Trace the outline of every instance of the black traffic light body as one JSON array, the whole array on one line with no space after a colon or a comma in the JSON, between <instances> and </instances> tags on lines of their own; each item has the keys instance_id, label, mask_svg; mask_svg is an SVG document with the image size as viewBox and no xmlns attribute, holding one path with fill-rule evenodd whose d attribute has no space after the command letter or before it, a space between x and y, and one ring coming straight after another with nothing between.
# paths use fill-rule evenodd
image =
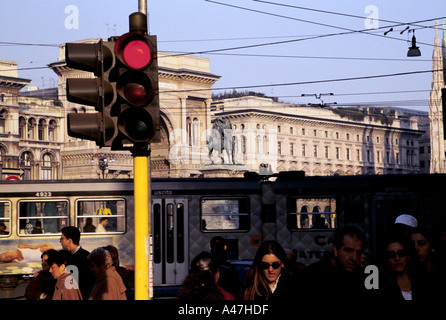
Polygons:
<instances>
[{"instance_id":1,"label":"black traffic light body","mask_svg":"<svg viewBox=\"0 0 446 320\"><path fill-rule=\"evenodd\" d=\"M151 36L137 32L130 32L123 35L116 40L115 52L116 64L108 73L108 80L115 85L117 95L116 102L108 108L104 108L104 114L108 114L115 121L118 131L118 135L110 146L114 149L126 149L133 146L141 146L160 141L159 93L156 36Z\"/></svg>"},{"instance_id":2,"label":"black traffic light body","mask_svg":"<svg viewBox=\"0 0 446 320\"><path fill-rule=\"evenodd\" d=\"M66 88L67 100L74 103L82 104L93 106L98 113L72 113L68 114L67 121L68 134L73 137L95 141L98 146L105 146L105 141L115 134L115 129L111 119L105 118L102 112L104 106L113 103L116 99L116 94L113 85L106 80L104 75L114 64L114 43L101 41L94 43L66 43L65 55L67 66L71 68L91 72L93 72L96 78L79 78L67 79Z\"/></svg>"},{"instance_id":3,"label":"black traffic light body","mask_svg":"<svg viewBox=\"0 0 446 320\"><path fill-rule=\"evenodd\" d=\"M147 35L147 17L141 13L130 14L130 32L118 37L113 37L106 41L91 44L77 43L66 43L66 61L68 67L93 72L97 78L67 79L67 101L94 106L97 113L75 114L68 114L68 135L75 137L95 141L99 147L109 147L113 150L123 150L146 149L148 144L160 141L159 91L158 80L157 43L156 36Z\"/></svg>"}]
</instances>

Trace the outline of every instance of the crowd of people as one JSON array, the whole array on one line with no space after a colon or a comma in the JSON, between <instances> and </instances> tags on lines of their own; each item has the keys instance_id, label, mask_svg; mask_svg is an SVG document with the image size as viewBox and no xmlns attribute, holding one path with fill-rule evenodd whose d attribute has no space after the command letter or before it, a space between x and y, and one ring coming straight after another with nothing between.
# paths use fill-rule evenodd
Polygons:
<instances>
[{"instance_id":1,"label":"crowd of people","mask_svg":"<svg viewBox=\"0 0 446 320\"><path fill-rule=\"evenodd\" d=\"M132 271L119 266L119 257L117 248L113 246L99 247L89 252L80 246L80 230L74 226L63 227L60 242L63 249L59 250L52 248L41 252L42 268L31 280L25 291L25 298L29 300L126 300L131 298L132 291L130 290L134 277Z\"/></svg>"},{"instance_id":2,"label":"crowd of people","mask_svg":"<svg viewBox=\"0 0 446 320\"><path fill-rule=\"evenodd\" d=\"M227 248L225 239L219 236L213 238L210 243L209 251L203 251L192 260L188 276L184 280L176 298L180 301L233 300L272 301L313 301L322 297L333 300L342 299L356 300L361 299L376 299L387 302L408 300L421 301L433 301L446 298L446 234L435 234L429 229L418 225L418 221L411 215L401 215L396 220L388 234L380 240L375 261L369 261L365 254L367 246L365 234L359 227L350 225L337 229L333 237L332 252L319 261L308 266L296 262L296 257L291 250L285 250L277 241L266 241L261 244L256 253L251 265L242 280L236 267L227 260ZM41 253L42 269L33 277L26 290L25 297L30 300L131 300L134 277L133 272L119 265L119 256L117 248L113 246L100 247L89 252L80 246L80 232L78 228L70 226L62 229L60 241L63 250L57 250L51 246L40 246L37 251ZM376 273L367 272L368 266L375 266Z\"/></svg>"},{"instance_id":3,"label":"crowd of people","mask_svg":"<svg viewBox=\"0 0 446 320\"><path fill-rule=\"evenodd\" d=\"M308 266L296 263L296 257L288 252L276 241L266 241L261 244L247 273L242 282L238 280L236 270L226 260L224 239L216 236L211 242L210 251L201 253L193 259L190 270L176 298L181 301L232 300L276 301L316 301L323 299L349 301L380 301L385 302L410 300L419 301L435 301L446 298L446 268L445 235L435 235L427 228L421 227L412 215L400 215L380 243L375 261L368 261L365 254L367 246L365 233L359 228L351 225L336 229L333 241L332 252L319 261ZM367 272L368 266L373 266L374 272Z\"/></svg>"}]
</instances>

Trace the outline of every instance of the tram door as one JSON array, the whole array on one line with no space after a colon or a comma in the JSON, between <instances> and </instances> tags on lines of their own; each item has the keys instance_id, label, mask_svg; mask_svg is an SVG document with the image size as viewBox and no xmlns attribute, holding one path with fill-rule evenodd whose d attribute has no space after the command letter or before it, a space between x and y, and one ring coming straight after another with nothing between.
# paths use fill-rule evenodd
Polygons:
<instances>
[{"instance_id":1,"label":"tram door","mask_svg":"<svg viewBox=\"0 0 446 320\"><path fill-rule=\"evenodd\" d=\"M188 272L188 240L187 236L188 232L187 199L154 199L152 202L152 220L151 220L153 240L153 267L154 285L181 285Z\"/></svg>"}]
</instances>

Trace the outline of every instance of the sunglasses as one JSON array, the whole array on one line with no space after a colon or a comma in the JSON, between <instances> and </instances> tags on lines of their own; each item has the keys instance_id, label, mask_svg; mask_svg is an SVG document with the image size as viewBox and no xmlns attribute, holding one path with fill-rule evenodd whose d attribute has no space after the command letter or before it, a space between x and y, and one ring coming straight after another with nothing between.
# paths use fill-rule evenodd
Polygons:
<instances>
[{"instance_id":1,"label":"sunglasses","mask_svg":"<svg viewBox=\"0 0 446 320\"><path fill-rule=\"evenodd\" d=\"M261 268L267 270L265 269L269 269L270 265L273 269L277 269L282 266L280 265L283 263L279 262L274 262L271 264L264 262L261 263Z\"/></svg>"},{"instance_id":2,"label":"sunglasses","mask_svg":"<svg viewBox=\"0 0 446 320\"><path fill-rule=\"evenodd\" d=\"M395 259L397 255L399 258L406 257L408 255L407 250L403 249L401 249L397 251L387 251L386 254L387 258Z\"/></svg>"}]
</instances>

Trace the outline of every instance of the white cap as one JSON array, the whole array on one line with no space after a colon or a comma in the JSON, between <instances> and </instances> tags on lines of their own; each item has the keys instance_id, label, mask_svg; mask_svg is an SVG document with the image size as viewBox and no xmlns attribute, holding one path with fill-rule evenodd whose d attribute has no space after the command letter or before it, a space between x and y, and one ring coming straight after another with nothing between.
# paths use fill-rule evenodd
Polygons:
<instances>
[{"instance_id":1,"label":"white cap","mask_svg":"<svg viewBox=\"0 0 446 320\"><path fill-rule=\"evenodd\" d=\"M395 224L403 224L414 228L418 226L418 222L416 218L410 215L404 214L399 216L398 216L395 221Z\"/></svg>"}]
</instances>

